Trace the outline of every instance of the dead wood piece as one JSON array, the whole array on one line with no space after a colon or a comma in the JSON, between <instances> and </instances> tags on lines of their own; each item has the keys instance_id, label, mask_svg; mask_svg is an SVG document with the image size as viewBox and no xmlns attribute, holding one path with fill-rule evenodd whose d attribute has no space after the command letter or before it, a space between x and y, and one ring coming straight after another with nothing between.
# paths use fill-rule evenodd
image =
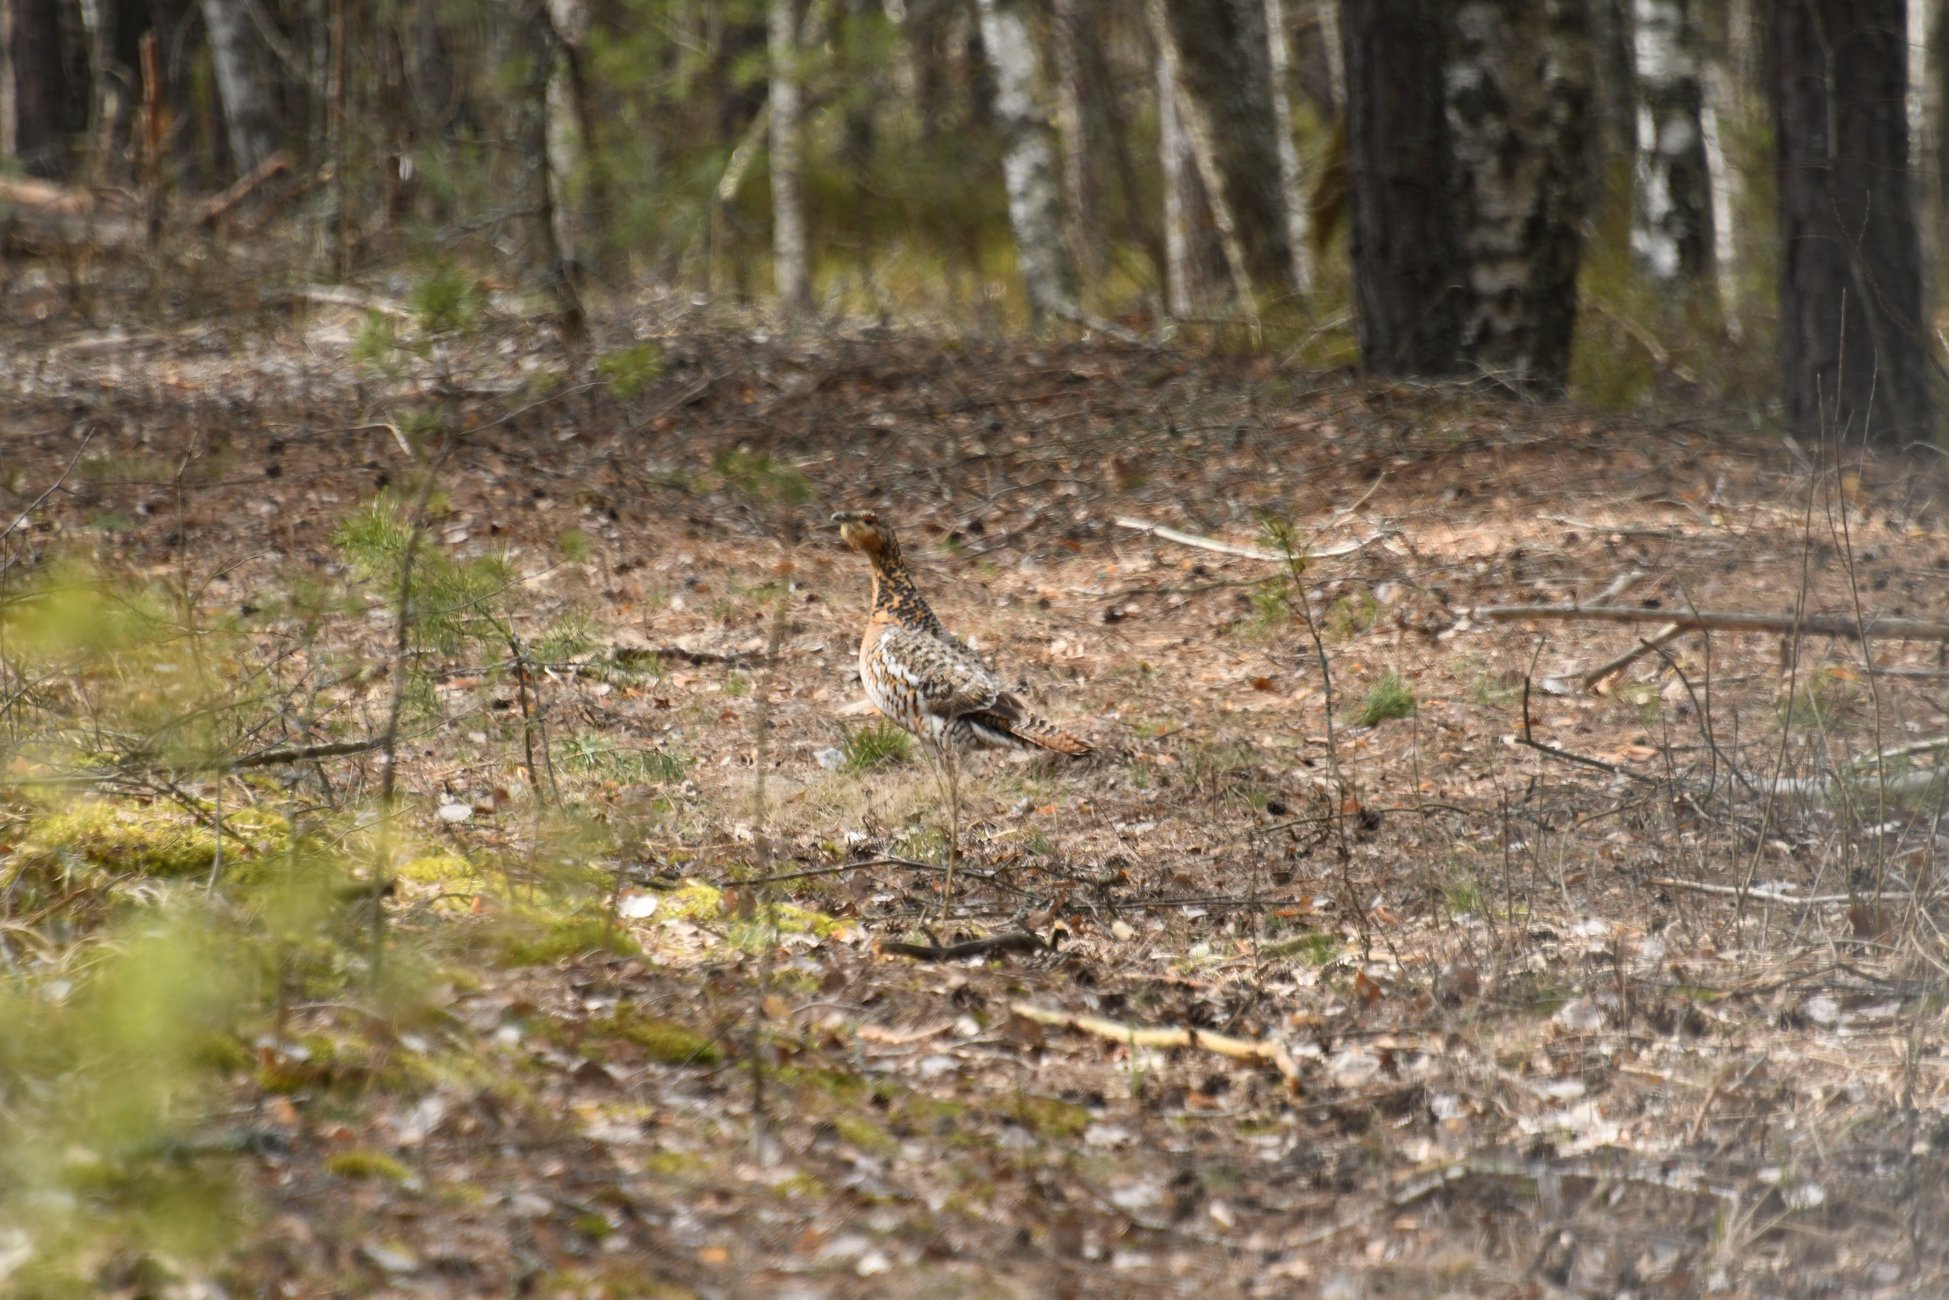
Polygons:
<instances>
[{"instance_id":1,"label":"dead wood piece","mask_svg":"<svg viewBox=\"0 0 1949 1300\"><path fill-rule=\"evenodd\" d=\"M947 945L917 944L886 940L877 944L880 952L927 961L950 961L1010 952L1034 952L1047 950L1050 945L1033 933L1019 931Z\"/></svg>"},{"instance_id":2,"label":"dead wood piece","mask_svg":"<svg viewBox=\"0 0 1949 1300\"><path fill-rule=\"evenodd\" d=\"M1116 526L1145 533L1186 546L1244 558L1273 562L1284 563L1288 557L1280 553L1188 533L1167 526L1127 517L1120 517L1114 521ZM1339 558L1358 552L1390 535L1392 530L1381 530L1366 539L1324 548L1306 548L1295 553L1294 558L1305 559Z\"/></svg>"},{"instance_id":3,"label":"dead wood piece","mask_svg":"<svg viewBox=\"0 0 1949 1300\"><path fill-rule=\"evenodd\" d=\"M1864 615L1778 615L1733 611L1679 611L1591 605L1506 605L1476 607L1470 614L1475 619L1491 622L1536 620L1674 624L1684 630L1702 629L1845 638L1869 638L1949 641L1949 622Z\"/></svg>"},{"instance_id":4,"label":"dead wood piece","mask_svg":"<svg viewBox=\"0 0 1949 1300\"><path fill-rule=\"evenodd\" d=\"M1168 1048L1193 1048L1211 1052L1231 1059L1273 1066L1295 1090L1301 1086L1299 1067L1284 1044L1271 1040L1256 1040L1216 1034L1195 1028L1146 1029L1099 1017L1074 1014L1017 1002L1009 1006L1012 1014L1035 1023L1070 1029L1134 1047Z\"/></svg>"},{"instance_id":5,"label":"dead wood piece","mask_svg":"<svg viewBox=\"0 0 1949 1300\"><path fill-rule=\"evenodd\" d=\"M610 657L615 664L625 667L638 667L657 659L673 659L697 665L725 665L740 666L768 662L779 657L761 651L743 652L719 652L695 650L680 646L616 646L611 648Z\"/></svg>"},{"instance_id":6,"label":"dead wood piece","mask_svg":"<svg viewBox=\"0 0 1949 1300\"><path fill-rule=\"evenodd\" d=\"M413 310L403 303L343 286L329 285L304 285L267 295L265 301L299 301L331 306L340 306L399 319L413 319Z\"/></svg>"},{"instance_id":7,"label":"dead wood piece","mask_svg":"<svg viewBox=\"0 0 1949 1300\"><path fill-rule=\"evenodd\" d=\"M1650 885L1726 897L1740 897L1788 906L1826 906L1855 903L1871 895L1861 894L1836 894L1805 896L1784 893L1761 886L1745 887L1724 885L1673 878L1659 878L1646 880ZM1907 901L1913 896L1906 892L1883 892L1872 896L1884 901Z\"/></svg>"},{"instance_id":8,"label":"dead wood piece","mask_svg":"<svg viewBox=\"0 0 1949 1300\"><path fill-rule=\"evenodd\" d=\"M1584 674L1581 680L1583 690L1594 693L1603 682L1619 673L1638 659L1675 639L1685 631L1680 624L1668 623L1649 636L1641 638L1632 649Z\"/></svg>"},{"instance_id":9,"label":"dead wood piece","mask_svg":"<svg viewBox=\"0 0 1949 1300\"><path fill-rule=\"evenodd\" d=\"M271 154L249 173L203 204L196 213L195 224L204 227L214 226L271 180L288 172L292 166L289 157L280 151Z\"/></svg>"}]
</instances>

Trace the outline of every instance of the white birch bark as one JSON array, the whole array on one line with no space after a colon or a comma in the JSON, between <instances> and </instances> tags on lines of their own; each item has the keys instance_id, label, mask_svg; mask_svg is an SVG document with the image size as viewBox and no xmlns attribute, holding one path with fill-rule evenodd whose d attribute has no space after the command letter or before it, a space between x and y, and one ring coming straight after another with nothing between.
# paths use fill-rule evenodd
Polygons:
<instances>
[{"instance_id":1,"label":"white birch bark","mask_svg":"<svg viewBox=\"0 0 1949 1300\"><path fill-rule=\"evenodd\" d=\"M1165 299L1167 313L1174 319L1186 318L1192 310L1187 232L1185 146L1179 117L1174 46L1168 39L1159 39L1156 66L1160 160L1163 194L1163 232L1166 276ZM1162 16L1153 0L1152 30L1163 32Z\"/></svg>"},{"instance_id":2,"label":"white birch bark","mask_svg":"<svg viewBox=\"0 0 1949 1300\"><path fill-rule=\"evenodd\" d=\"M1710 176L1702 119L1704 96L1698 52L1699 38L1689 0L1634 0L1631 42L1637 91L1634 173L1634 209L1630 243L1637 262L1656 281L1672 283L1694 279L1708 272L1713 250Z\"/></svg>"},{"instance_id":3,"label":"white birch bark","mask_svg":"<svg viewBox=\"0 0 1949 1300\"><path fill-rule=\"evenodd\" d=\"M557 201L552 205L557 243L565 250L576 250L579 240L576 205L565 200L574 190L574 181L584 164L587 150L578 119L567 50L554 61L546 92L548 149L553 189ZM585 48L591 20L586 0L547 0L548 15L558 40L578 52Z\"/></svg>"},{"instance_id":4,"label":"white birch bark","mask_svg":"<svg viewBox=\"0 0 1949 1300\"><path fill-rule=\"evenodd\" d=\"M1713 242L1713 259L1720 309L1726 331L1733 340L1741 337L1743 330L1738 297L1738 248L1733 211L1735 178L1728 165L1719 128L1720 106L1730 101L1724 71L1716 65L1708 65L1704 77L1705 99L1701 112L1701 131L1709 180Z\"/></svg>"},{"instance_id":5,"label":"white birch bark","mask_svg":"<svg viewBox=\"0 0 1949 1300\"><path fill-rule=\"evenodd\" d=\"M793 0L770 0L768 31L770 66L770 169L773 215L773 251L775 286L782 309L789 318L803 315L810 307L807 241L800 183L801 157L801 104L798 63L797 24Z\"/></svg>"},{"instance_id":6,"label":"white birch bark","mask_svg":"<svg viewBox=\"0 0 1949 1300\"><path fill-rule=\"evenodd\" d=\"M279 134L266 66L268 48L256 37L245 0L200 0L233 163L238 176L250 174L279 147Z\"/></svg>"},{"instance_id":7,"label":"white birch bark","mask_svg":"<svg viewBox=\"0 0 1949 1300\"><path fill-rule=\"evenodd\" d=\"M1293 121L1288 83L1289 59L1288 37L1282 0L1265 0L1274 126L1289 245L1291 249L1291 271L1294 288L1301 293L1310 292L1314 280L1306 206L1303 197L1297 147L1293 137Z\"/></svg>"},{"instance_id":8,"label":"white birch bark","mask_svg":"<svg viewBox=\"0 0 1949 1300\"><path fill-rule=\"evenodd\" d=\"M1070 318L1076 315L1074 277L1062 237L1060 185L1049 119L1036 97L1040 61L1024 15L1024 0L978 0L981 33L985 52L995 80L995 115L1004 144L1004 169L1010 218L1017 246L1018 271L1023 280L1033 325L1039 327L1050 317Z\"/></svg>"},{"instance_id":9,"label":"white birch bark","mask_svg":"<svg viewBox=\"0 0 1949 1300\"><path fill-rule=\"evenodd\" d=\"M1315 14L1318 23L1328 71L1329 87L1335 108L1344 108L1347 96L1345 54L1342 42L1339 19L1339 0L1314 0Z\"/></svg>"}]
</instances>

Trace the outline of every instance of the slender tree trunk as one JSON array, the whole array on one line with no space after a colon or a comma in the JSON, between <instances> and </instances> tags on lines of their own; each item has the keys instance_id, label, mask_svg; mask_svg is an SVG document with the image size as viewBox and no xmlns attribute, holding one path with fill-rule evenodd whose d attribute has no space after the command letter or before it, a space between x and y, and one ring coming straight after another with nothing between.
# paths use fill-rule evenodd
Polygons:
<instances>
[{"instance_id":1,"label":"slender tree trunk","mask_svg":"<svg viewBox=\"0 0 1949 1300\"><path fill-rule=\"evenodd\" d=\"M546 0L509 0L509 30L515 33L527 57L519 102L515 108L514 133L524 173L524 188L531 203L529 225L535 242L543 287L554 304L558 331L564 344L577 345L587 336L587 321L572 266L559 239L555 211L557 202L550 148L548 90L558 52Z\"/></svg>"},{"instance_id":2,"label":"slender tree trunk","mask_svg":"<svg viewBox=\"0 0 1949 1300\"><path fill-rule=\"evenodd\" d=\"M1076 262L1086 275L1093 276L1102 264L1102 246L1095 217L1094 186L1087 116L1084 109L1082 44L1088 37L1091 0L1054 0L1053 36L1057 67L1056 89L1057 101L1056 124L1060 138L1064 197L1071 243Z\"/></svg>"},{"instance_id":3,"label":"slender tree trunk","mask_svg":"<svg viewBox=\"0 0 1949 1300\"><path fill-rule=\"evenodd\" d=\"M1779 183L1781 353L1786 414L1792 426L1805 435L1896 442L1931 437L1928 343L1924 328L1920 247L1908 181L1907 53L1903 0L1773 0L1774 114Z\"/></svg>"},{"instance_id":4,"label":"slender tree trunk","mask_svg":"<svg viewBox=\"0 0 1949 1300\"><path fill-rule=\"evenodd\" d=\"M8 0L6 15L8 22L5 44L12 104L7 152L19 160L30 174L54 180L68 176L72 159L73 97L62 47L59 0Z\"/></svg>"},{"instance_id":5,"label":"slender tree trunk","mask_svg":"<svg viewBox=\"0 0 1949 1300\"><path fill-rule=\"evenodd\" d=\"M1709 273L1714 249L1712 193L1703 118L1705 107L1698 29L1692 11L1695 0L1634 0L1632 50L1637 89L1634 204L1630 246L1641 268L1657 282L1691 281Z\"/></svg>"},{"instance_id":6,"label":"slender tree trunk","mask_svg":"<svg viewBox=\"0 0 1949 1300\"><path fill-rule=\"evenodd\" d=\"M1074 274L1062 240L1060 187L1048 116L1036 100L1040 61L1026 21L1027 0L978 0L982 41L995 82L994 115L1005 145L1004 166L1010 216L1017 247L1018 268L1025 287L1033 324L1039 328L1049 316L1070 317L1076 312Z\"/></svg>"},{"instance_id":7,"label":"slender tree trunk","mask_svg":"<svg viewBox=\"0 0 1949 1300\"><path fill-rule=\"evenodd\" d=\"M1293 287L1300 293L1310 292L1314 281L1306 207L1304 201L1289 88L1290 45L1282 0L1264 0L1269 56L1269 75L1273 115L1273 128L1279 163L1279 176L1290 251L1289 268Z\"/></svg>"},{"instance_id":8,"label":"slender tree trunk","mask_svg":"<svg viewBox=\"0 0 1949 1300\"><path fill-rule=\"evenodd\" d=\"M208 34L234 172L240 176L249 174L279 147L281 135L266 61L270 52L254 31L247 0L199 0Z\"/></svg>"},{"instance_id":9,"label":"slender tree trunk","mask_svg":"<svg viewBox=\"0 0 1949 1300\"><path fill-rule=\"evenodd\" d=\"M811 306L805 217L800 187L801 157L801 105L798 62L797 19L793 0L770 0L768 31L770 66L770 171L773 225L773 253L775 286L782 310L792 319L805 315Z\"/></svg>"},{"instance_id":10,"label":"slender tree trunk","mask_svg":"<svg viewBox=\"0 0 1949 1300\"><path fill-rule=\"evenodd\" d=\"M1458 372L1464 295L1456 280L1461 261L1451 203L1453 154L1443 91L1449 41L1445 0L1345 0L1341 13L1346 89L1347 156L1356 330L1365 369L1374 374L1438 376Z\"/></svg>"},{"instance_id":11,"label":"slender tree trunk","mask_svg":"<svg viewBox=\"0 0 1949 1300\"><path fill-rule=\"evenodd\" d=\"M1180 81L1208 124L1227 207L1236 221L1250 279L1263 286L1291 285L1296 279L1287 190L1283 187L1266 18L1266 0L1165 0L1165 7L1180 59Z\"/></svg>"},{"instance_id":12,"label":"slender tree trunk","mask_svg":"<svg viewBox=\"0 0 1949 1300\"><path fill-rule=\"evenodd\" d=\"M1189 250L1186 224L1189 206L1187 202L1186 149L1178 109L1176 57L1173 42L1160 38L1155 62L1158 100L1160 166L1163 194L1163 232L1166 312L1174 319L1186 318L1192 311ZM1167 37L1169 33L1158 23L1160 35Z\"/></svg>"}]
</instances>

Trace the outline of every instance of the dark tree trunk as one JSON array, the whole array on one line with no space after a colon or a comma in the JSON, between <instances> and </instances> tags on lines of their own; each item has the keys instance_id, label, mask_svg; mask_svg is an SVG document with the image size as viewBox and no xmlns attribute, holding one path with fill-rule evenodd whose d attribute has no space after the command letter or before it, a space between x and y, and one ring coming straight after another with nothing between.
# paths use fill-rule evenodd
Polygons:
<instances>
[{"instance_id":1,"label":"dark tree trunk","mask_svg":"<svg viewBox=\"0 0 1949 1300\"><path fill-rule=\"evenodd\" d=\"M1348 94L1348 158L1358 330L1365 365L1376 373L1438 375L1479 371L1516 390L1559 391L1567 378L1588 167L1591 80L1584 0L1487 0L1458 8L1435 0L1346 0L1342 12Z\"/></svg>"},{"instance_id":2,"label":"dark tree trunk","mask_svg":"<svg viewBox=\"0 0 1949 1300\"><path fill-rule=\"evenodd\" d=\"M1902 0L1774 0L1772 7L1773 98L1779 183L1781 357L1786 418L1802 434L1825 437L1866 436L1886 443L1928 438L1932 432L1928 350L1923 320L1920 242L1909 188L1905 6Z\"/></svg>"},{"instance_id":3,"label":"dark tree trunk","mask_svg":"<svg viewBox=\"0 0 1949 1300\"><path fill-rule=\"evenodd\" d=\"M1275 127L1276 117L1264 0L1165 0L1171 32L1182 59L1180 78L1203 109L1216 149L1225 197L1234 215L1250 278L1259 285L1285 288L1293 282L1293 250Z\"/></svg>"},{"instance_id":4,"label":"dark tree trunk","mask_svg":"<svg viewBox=\"0 0 1949 1300\"><path fill-rule=\"evenodd\" d=\"M59 0L9 0L6 47L13 92L13 130L8 149L30 174L56 180L68 175L72 159L71 134L77 122L69 65L63 53Z\"/></svg>"},{"instance_id":5,"label":"dark tree trunk","mask_svg":"<svg viewBox=\"0 0 1949 1300\"><path fill-rule=\"evenodd\" d=\"M1456 277L1460 266L1449 179L1453 153L1442 90L1447 54L1446 4L1441 0L1345 0L1341 16L1347 91L1346 130L1356 328L1364 365L1369 372L1384 375L1444 375L1459 370L1463 300Z\"/></svg>"}]
</instances>

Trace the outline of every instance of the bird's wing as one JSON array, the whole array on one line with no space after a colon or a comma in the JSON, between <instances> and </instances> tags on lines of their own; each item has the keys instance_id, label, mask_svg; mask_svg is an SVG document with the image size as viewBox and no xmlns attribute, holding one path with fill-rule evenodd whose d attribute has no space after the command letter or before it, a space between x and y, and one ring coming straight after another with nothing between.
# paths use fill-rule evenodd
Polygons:
<instances>
[{"instance_id":1,"label":"bird's wing","mask_svg":"<svg viewBox=\"0 0 1949 1300\"><path fill-rule=\"evenodd\" d=\"M927 711L942 716L953 716L973 710L991 708L1004 693L1003 682L970 650L957 642L943 640L921 630L901 627L889 630L879 641L879 650L884 666L897 682L915 691Z\"/></svg>"}]
</instances>

